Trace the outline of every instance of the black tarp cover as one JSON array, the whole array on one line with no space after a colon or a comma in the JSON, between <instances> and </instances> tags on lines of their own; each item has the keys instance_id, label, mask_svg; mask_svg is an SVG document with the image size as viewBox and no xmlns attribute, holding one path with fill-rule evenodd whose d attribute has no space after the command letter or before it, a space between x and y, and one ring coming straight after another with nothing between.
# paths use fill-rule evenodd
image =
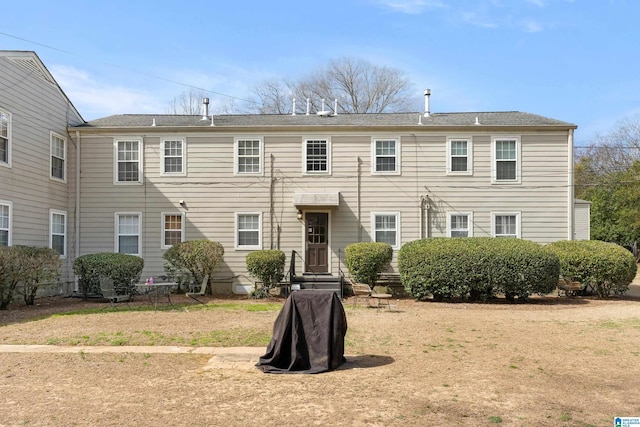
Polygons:
<instances>
[{"instance_id":1,"label":"black tarp cover","mask_svg":"<svg viewBox=\"0 0 640 427\"><path fill-rule=\"evenodd\" d=\"M344 339L347 329L347 322L345 312L341 302L334 291L309 290L293 291L285 302L274 324L273 335L266 352L256 365L260 370L266 373L306 373L311 374L324 372L336 369L347 360L344 357Z\"/></svg>"}]
</instances>

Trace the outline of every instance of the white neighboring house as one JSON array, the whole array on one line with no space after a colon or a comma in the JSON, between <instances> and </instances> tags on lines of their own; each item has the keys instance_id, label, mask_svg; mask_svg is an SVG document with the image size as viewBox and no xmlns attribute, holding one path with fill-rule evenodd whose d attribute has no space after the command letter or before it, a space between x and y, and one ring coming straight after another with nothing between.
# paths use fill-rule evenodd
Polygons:
<instances>
[{"instance_id":1,"label":"white neighboring house","mask_svg":"<svg viewBox=\"0 0 640 427\"><path fill-rule=\"evenodd\" d=\"M76 148L67 131L68 127L83 124L84 120L63 92L35 52L27 51L0 51L0 79L2 86L0 93L0 246L17 245L26 245L55 248L59 251L63 262L62 281L68 283L74 280L71 266L75 255L75 190L77 181Z\"/></svg>"}]
</instances>

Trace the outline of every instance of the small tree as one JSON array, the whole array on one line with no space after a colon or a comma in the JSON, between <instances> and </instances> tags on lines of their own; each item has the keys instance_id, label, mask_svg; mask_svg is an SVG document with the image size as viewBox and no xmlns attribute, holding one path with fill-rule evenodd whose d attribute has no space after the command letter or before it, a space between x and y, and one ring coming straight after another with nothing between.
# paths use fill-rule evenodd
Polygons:
<instances>
[{"instance_id":1,"label":"small tree","mask_svg":"<svg viewBox=\"0 0 640 427\"><path fill-rule=\"evenodd\" d=\"M393 255L393 249L389 244L378 242L359 242L345 246L345 261L351 275L355 281L369 284L373 289L378 275L383 269L387 265L391 262Z\"/></svg>"},{"instance_id":2,"label":"small tree","mask_svg":"<svg viewBox=\"0 0 640 427\"><path fill-rule=\"evenodd\" d=\"M246 264L249 274L258 279L262 282L262 286L254 291L253 295L257 298L267 297L271 288L282 280L284 275L285 255L281 250L260 250L249 253L246 257Z\"/></svg>"},{"instance_id":3,"label":"small tree","mask_svg":"<svg viewBox=\"0 0 640 427\"><path fill-rule=\"evenodd\" d=\"M23 292L23 297L26 305L34 305L35 298L38 290L41 284L47 284L59 280L60 276L61 261L59 253L55 250L50 248L26 246L18 247L22 253L20 258L23 268L22 280L24 285Z\"/></svg>"},{"instance_id":4,"label":"small tree","mask_svg":"<svg viewBox=\"0 0 640 427\"><path fill-rule=\"evenodd\" d=\"M200 240L185 241L171 247L162 255L165 260L164 268L170 278L178 283L179 289L182 284L187 284L191 282L202 283L205 276L212 278L222 262L224 254L224 248L221 243L204 239Z\"/></svg>"}]
</instances>

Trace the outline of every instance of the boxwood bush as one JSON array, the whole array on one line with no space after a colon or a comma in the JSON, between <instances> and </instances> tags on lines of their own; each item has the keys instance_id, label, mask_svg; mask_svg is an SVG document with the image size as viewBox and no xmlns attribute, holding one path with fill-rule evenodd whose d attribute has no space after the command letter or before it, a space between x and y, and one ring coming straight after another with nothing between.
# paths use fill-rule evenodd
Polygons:
<instances>
[{"instance_id":1,"label":"boxwood bush","mask_svg":"<svg viewBox=\"0 0 640 427\"><path fill-rule=\"evenodd\" d=\"M78 277L79 285L86 300L88 293L103 294L100 285L100 277L107 277L113 280L114 289L117 294L126 295L133 295L135 291L135 283L140 279L140 275L144 266L144 260L138 256L118 253L98 253L83 255L74 260L73 271Z\"/></svg>"},{"instance_id":2,"label":"boxwood bush","mask_svg":"<svg viewBox=\"0 0 640 427\"><path fill-rule=\"evenodd\" d=\"M536 243L519 239L500 239L488 238L433 238L413 241L403 245L398 256L398 265L402 282L407 292L419 301L431 296L437 300L456 297L469 297L474 300L490 298L501 292L509 301L516 298L524 299L533 294L546 294L555 289L560 271L558 256Z\"/></svg>"},{"instance_id":3,"label":"boxwood bush","mask_svg":"<svg viewBox=\"0 0 640 427\"><path fill-rule=\"evenodd\" d=\"M210 282L223 260L224 252L224 248L222 244L218 242L205 239L182 242L169 248L163 255L165 261L164 268L170 278L178 283L179 289L184 285L194 281L197 284L201 284L207 274Z\"/></svg>"},{"instance_id":4,"label":"boxwood bush","mask_svg":"<svg viewBox=\"0 0 640 427\"><path fill-rule=\"evenodd\" d=\"M255 290L253 294L254 297L267 297L270 289L275 285L281 281L284 275L285 255L283 251L279 250L258 250L250 253L245 257L247 270L251 276L262 282L262 286Z\"/></svg>"},{"instance_id":5,"label":"boxwood bush","mask_svg":"<svg viewBox=\"0 0 640 427\"><path fill-rule=\"evenodd\" d=\"M601 297L607 297L612 293L621 294L627 291L637 272L637 265L633 254L619 245L595 240L588 241L559 241L547 245L548 250L554 252L560 258L561 272L562 276L588 285Z\"/></svg>"},{"instance_id":6,"label":"boxwood bush","mask_svg":"<svg viewBox=\"0 0 640 427\"><path fill-rule=\"evenodd\" d=\"M345 247L345 262L351 276L356 282L367 283L373 288L378 274L391 262L393 255L393 249L389 244L378 242L359 242L350 244Z\"/></svg>"}]
</instances>

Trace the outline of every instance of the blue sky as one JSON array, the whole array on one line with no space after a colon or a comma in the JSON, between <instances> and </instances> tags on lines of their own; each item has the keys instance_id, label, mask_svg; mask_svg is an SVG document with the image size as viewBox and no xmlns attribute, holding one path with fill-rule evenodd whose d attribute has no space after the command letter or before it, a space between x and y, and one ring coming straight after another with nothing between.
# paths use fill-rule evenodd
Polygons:
<instances>
[{"instance_id":1,"label":"blue sky","mask_svg":"<svg viewBox=\"0 0 640 427\"><path fill-rule=\"evenodd\" d=\"M640 2L633 0L407 0L241 1L181 2L128 0L90 1L37 1L4 3L0 28L0 50L35 50L86 120L121 113L164 113L171 99L192 87L207 89L214 105L226 96L246 99L254 85L268 78L298 78L338 57L349 56L402 70L415 86L416 105L421 105L424 88L431 88L431 112L484 111L525 111L577 124L576 145L587 145L597 133L608 133L620 120L640 114L640 24Z\"/></svg>"}]
</instances>

